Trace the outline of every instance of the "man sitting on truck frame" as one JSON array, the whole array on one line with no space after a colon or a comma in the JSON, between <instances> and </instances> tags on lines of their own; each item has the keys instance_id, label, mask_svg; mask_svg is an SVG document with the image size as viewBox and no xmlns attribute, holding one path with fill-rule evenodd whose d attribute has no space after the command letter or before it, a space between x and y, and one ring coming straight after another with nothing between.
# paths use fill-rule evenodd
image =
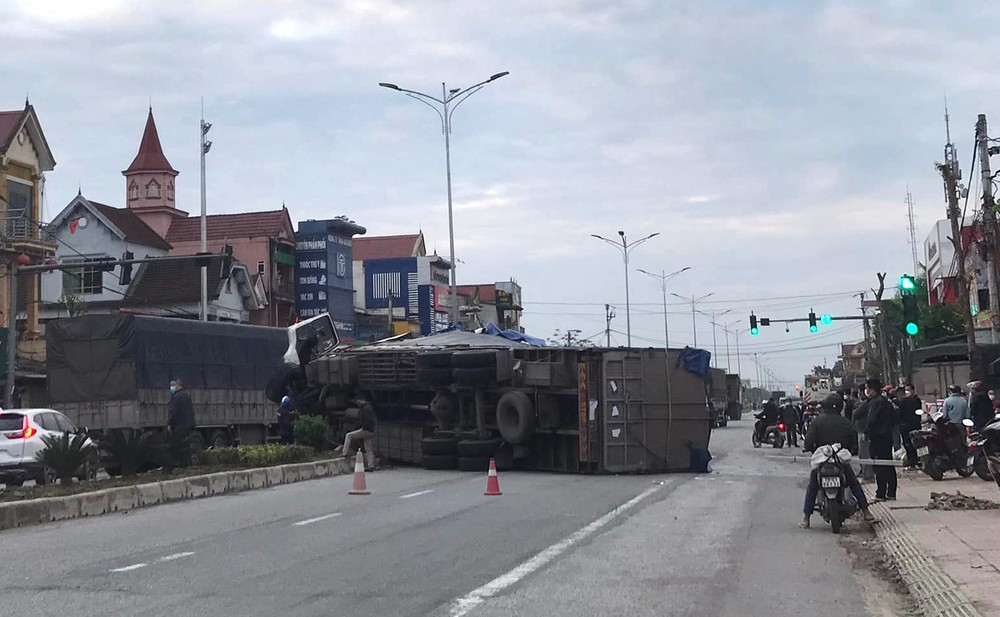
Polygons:
<instances>
[{"instance_id":1,"label":"man sitting on truck frame","mask_svg":"<svg viewBox=\"0 0 1000 617\"><path fill-rule=\"evenodd\" d=\"M354 452L354 440L363 440L366 459L366 468L373 469L375 465L374 439L376 427L376 419L373 407L369 401L362 396L358 396L353 402L359 407L358 420L359 428L346 434L342 450L343 456L350 457Z\"/></svg>"}]
</instances>

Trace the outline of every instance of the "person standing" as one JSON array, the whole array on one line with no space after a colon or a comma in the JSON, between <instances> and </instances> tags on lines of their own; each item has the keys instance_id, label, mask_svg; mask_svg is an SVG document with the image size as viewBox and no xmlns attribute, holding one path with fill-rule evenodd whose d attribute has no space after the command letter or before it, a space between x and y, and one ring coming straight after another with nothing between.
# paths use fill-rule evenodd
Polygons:
<instances>
[{"instance_id":1,"label":"person standing","mask_svg":"<svg viewBox=\"0 0 1000 617\"><path fill-rule=\"evenodd\" d=\"M945 400L941 410L948 416L950 423L961 425L964 419L971 418L971 414L968 402L962 393L960 386L956 385L952 385L948 387L949 395Z\"/></svg>"},{"instance_id":2,"label":"person standing","mask_svg":"<svg viewBox=\"0 0 1000 617\"><path fill-rule=\"evenodd\" d=\"M992 403L995 413L1000 412L1000 400L997 396L995 390L989 390L988 396Z\"/></svg>"},{"instance_id":3,"label":"person standing","mask_svg":"<svg viewBox=\"0 0 1000 617\"><path fill-rule=\"evenodd\" d=\"M797 409L791 400L786 399L785 403L781 411L781 417L785 427L786 438L790 447L798 447L797 439L799 420L799 415Z\"/></svg>"},{"instance_id":4,"label":"person standing","mask_svg":"<svg viewBox=\"0 0 1000 617\"><path fill-rule=\"evenodd\" d=\"M342 451L345 457L349 457L353 450L355 440L363 440L366 459L366 467L372 470L375 466L374 438L376 429L376 419L373 407L369 401L363 397L358 397L353 401L358 407L358 420L359 428L346 434Z\"/></svg>"},{"instance_id":5,"label":"person standing","mask_svg":"<svg viewBox=\"0 0 1000 617\"><path fill-rule=\"evenodd\" d=\"M281 444L294 444L294 422L297 415L292 408L292 402L290 397L284 396L282 399L277 413L278 417L278 432Z\"/></svg>"},{"instance_id":6,"label":"person standing","mask_svg":"<svg viewBox=\"0 0 1000 617\"><path fill-rule=\"evenodd\" d=\"M866 383L866 395L869 399L868 407L867 432L872 459L893 461L893 434L896 423L896 412L894 406L882 390L882 382L877 378L870 378ZM895 467L890 465L876 465L874 471L876 482L876 499L887 500L896 500L897 478Z\"/></svg>"},{"instance_id":7,"label":"person standing","mask_svg":"<svg viewBox=\"0 0 1000 617\"><path fill-rule=\"evenodd\" d=\"M980 430L988 424L992 422L994 417L993 404L985 390L981 381L973 381L968 384L971 394L969 401L969 405L972 418L975 424L976 430Z\"/></svg>"},{"instance_id":8,"label":"person standing","mask_svg":"<svg viewBox=\"0 0 1000 617\"><path fill-rule=\"evenodd\" d=\"M904 388L898 402L900 435L903 447L906 453L906 466L914 467L920 462L910 435L912 431L920 429L921 419L916 412L922 409L922 402L915 393L911 383Z\"/></svg>"},{"instance_id":9,"label":"person standing","mask_svg":"<svg viewBox=\"0 0 1000 617\"><path fill-rule=\"evenodd\" d=\"M857 405L855 405L851 418L852 423L859 436L859 458L866 459L871 457L870 444L867 434L867 426L869 411L871 400L865 396L867 389L862 389L860 393L860 399ZM874 468L870 465L860 465L860 475L862 480L869 481L874 480Z\"/></svg>"},{"instance_id":10,"label":"person standing","mask_svg":"<svg viewBox=\"0 0 1000 617\"><path fill-rule=\"evenodd\" d=\"M189 393L185 390L181 379L175 378L170 383L171 397L168 406L168 417L167 428L173 432L189 432L194 429L196 425L193 404Z\"/></svg>"}]
</instances>

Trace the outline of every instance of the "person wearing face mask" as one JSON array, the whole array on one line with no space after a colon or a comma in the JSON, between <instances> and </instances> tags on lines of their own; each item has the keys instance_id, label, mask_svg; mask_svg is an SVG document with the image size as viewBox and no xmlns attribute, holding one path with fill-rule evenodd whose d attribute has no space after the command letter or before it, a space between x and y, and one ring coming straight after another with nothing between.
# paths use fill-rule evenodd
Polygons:
<instances>
[{"instance_id":1,"label":"person wearing face mask","mask_svg":"<svg viewBox=\"0 0 1000 617\"><path fill-rule=\"evenodd\" d=\"M191 431L195 426L195 416L192 401L189 394L184 390L182 380L177 377L170 382L171 397L168 406L168 430L174 432Z\"/></svg>"},{"instance_id":2,"label":"person wearing face mask","mask_svg":"<svg viewBox=\"0 0 1000 617\"><path fill-rule=\"evenodd\" d=\"M921 417L915 413L923 407L920 399L915 393L912 385L907 385L899 397L898 401L900 432L903 447L906 453L906 466L915 467L920 460L912 443L910 432L920 429Z\"/></svg>"},{"instance_id":3,"label":"person wearing face mask","mask_svg":"<svg viewBox=\"0 0 1000 617\"><path fill-rule=\"evenodd\" d=\"M970 411L977 430L981 430L985 426L993 421L994 413L993 408L993 404L985 390L981 381L974 381L967 384L971 393L969 400Z\"/></svg>"},{"instance_id":4,"label":"person wearing face mask","mask_svg":"<svg viewBox=\"0 0 1000 617\"><path fill-rule=\"evenodd\" d=\"M1000 398L998 398L996 393L994 390L990 390L988 394L989 398L993 405L995 412L1000 412Z\"/></svg>"}]
</instances>

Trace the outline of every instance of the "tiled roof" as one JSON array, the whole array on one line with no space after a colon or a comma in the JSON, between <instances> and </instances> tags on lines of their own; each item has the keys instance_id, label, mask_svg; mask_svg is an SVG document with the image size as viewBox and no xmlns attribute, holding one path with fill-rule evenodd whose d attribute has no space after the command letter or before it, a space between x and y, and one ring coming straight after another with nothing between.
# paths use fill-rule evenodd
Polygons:
<instances>
[{"instance_id":1,"label":"tiled roof","mask_svg":"<svg viewBox=\"0 0 1000 617\"><path fill-rule=\"evenodd\" d=\"M165 239L160 236L132 211L124 208L117 208L104 204L88 200L90 204L94 206L100 214L107 218L114 225L125 234L125 240L128 242L169 251L172 247Z\"/></svg>"},{"instance_id":2,"label":"tiled roof","mask_svg":"<svg viewBox=\"0 0 1000 617\"><path fill-rule=\"evenodd\" d=\"M456 293L460 296L471 298L476 295L477 290L480 302L491 304L496 302L496 284L484 284L482 285L456 285Z\"/></svg>"},{"instance_id":3,"label":"tiled roof","mask_svg":"<svg viewBox=\"0 0 1000 617\"><path fill-rule=\"evenodd\" d=\"M403 258L419 256L423 255L423 239L422 234L410 234L406 235L376 236L353 239L353 261L363 261L373 259L380 259Z\"/></svg>"},{"instance_id":4,"label":"tiled roof","mask_svg":"<svg viewBox=\"0 0 1000 617\"><path fill-rule=\"evenodd\" d=\"M208 240L218 240L260 237L279 237L284 230L287 217L287 210L281 210L244 213L211 215L206 218ZM174 218L167 233L166 240L175 246L179 243L201 240L200 217Z\"/></svg>"},{"instance_id":5,"label":"tiled roof","mask_svg":"<svg viewBox=\"0 0 1000 617\"><path fill-rule=\"evenodd\" d=\"M14 111L0 111L0 151L6 150L16 134L16 130L21 124L28 109Z\"/></svg>"},{"instance_id":6,"label":"tiled roof","mask_svg":"<svg viewBox=\"0 0 1000 617\"><path fill-rule=\"evenodd\" d=\"M163 153L151 108L150 108L146 124L138 152L128 169L122 172L126 174L134 172L168 172L177 173L171 166Z\"/></svg>"},{"instance_id":7,"label":"tiled roof","mask_svg":"<svg viewBox=\"0 0 1000 617\"><path fill-rule=\"evenodd\" d=\"M131 306L145 306L168 307L175 305L199 303L201 298L200 275L200 267L195 259L183 261L155 262L143 264L136 272L135 278L129 288L123 304ZM209 264L207 268L209 301L217 299L220 292L222 257L218 255L209 256Z\"/></svg>"}]
</instances>

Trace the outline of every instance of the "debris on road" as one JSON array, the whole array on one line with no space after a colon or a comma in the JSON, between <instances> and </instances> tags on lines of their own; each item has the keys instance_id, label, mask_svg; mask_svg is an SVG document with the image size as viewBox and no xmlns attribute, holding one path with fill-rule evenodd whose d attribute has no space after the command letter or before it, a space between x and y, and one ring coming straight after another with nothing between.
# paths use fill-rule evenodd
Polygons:
<instances>
[{"instance_id":1,"label":"debris on road","mask_svg":"<svg viewBox=\"0 0 1000 617\"><path fill-rule=\"evenodd\" d=\"M964 495L959 491L954 494L942 492L933 492L930 494L931 500L925 508L927 510L985 510L1000 509L1000 504L992 501L978 498L971 496Z\"/></svg>"}]
</instances>

